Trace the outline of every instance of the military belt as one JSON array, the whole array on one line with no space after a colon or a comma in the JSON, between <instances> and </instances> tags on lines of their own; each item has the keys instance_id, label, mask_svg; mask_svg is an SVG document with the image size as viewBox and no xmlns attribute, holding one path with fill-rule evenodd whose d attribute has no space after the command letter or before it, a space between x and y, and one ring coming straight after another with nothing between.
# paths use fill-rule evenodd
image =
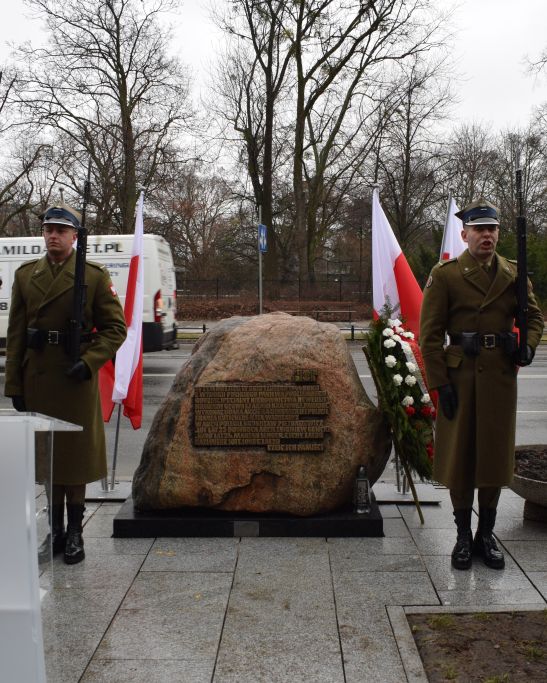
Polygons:
<instances>
[{"instance_id":1,"label":"military belt","mask_svg":"<svg viewBox=\"0 0 547 683\"><path fill-rule=\"evenodd\" d=\"M68 333L57 330L44 330L33 328L27 328L27 347L36 350L40 350L44 348L46 344L53 345L65 345L68 340ZM80 337L80 342L89 342L95 337L95 333L82 333Z\"/></svg>"},{"instance_id":2,"label":"military belt","mask_svg":"<svg viewBox=\"0 0 547 683\"><path fill-rule=\"evenodd\" d=\"M450 345L461 345L466 355L478 355L481 347L487 350L492 350L496 348L502 348L507 354L511 355L517 349L517 335L511 332L497 333L487 333L483 334L476 332L464 332L460 334L449 334Z\"/></svg>"}]
</instances>

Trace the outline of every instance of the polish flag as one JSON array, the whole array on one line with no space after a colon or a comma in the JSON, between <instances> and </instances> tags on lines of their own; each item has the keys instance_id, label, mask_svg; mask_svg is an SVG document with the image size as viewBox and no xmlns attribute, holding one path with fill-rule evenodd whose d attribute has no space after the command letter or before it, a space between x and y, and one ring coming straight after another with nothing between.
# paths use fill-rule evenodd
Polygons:
<instances>
[{"instance_id":1,"label":"polish flag","mask_svg":"<svg viewBox=\"0 0 547 683\"><path fill-rule=\"evenodd\" d=\"M123 404L125 416L129 418L134 429L140 428L142 421L143 392L142 343L142 327L144 292L143 253L143 209L144 195L141 191L137 207L135 231L124 307L124 311L127 328L127 338L117 352L114 367L111 362L102 368L99 379L103 417L104 421L109 421L115 403Z\"/></svg>"},{"instance_id":2,"label":"polish flag","mask_svg":"<svg viewBox=\"0 0 547 683\"><path fill-rule=\"evenodd\" d=\"M422 292L398 243L381 206L379 198L379 191L377 187L373 189L372 208L372 260L373 282L373 305L375 318L379 316L383 308L387 304L391 310L391 318L404 318L406 328L419 337L419 328L420 310L423 296Z\"/></svg>"},{"instance_id":3,"label":"polish flag","mask_svg":"<svg viewBox=\"0 0 547 683\"><path fill-rule=\"evenodd\" d=\"M461 234L463 227L462 221L455 215L459 210L451 194L449 197L448 207L444 230L440 256L440 261L448 260L457 257L467 249L467 245L462 239Z\"/></svg>"}]
</instances>

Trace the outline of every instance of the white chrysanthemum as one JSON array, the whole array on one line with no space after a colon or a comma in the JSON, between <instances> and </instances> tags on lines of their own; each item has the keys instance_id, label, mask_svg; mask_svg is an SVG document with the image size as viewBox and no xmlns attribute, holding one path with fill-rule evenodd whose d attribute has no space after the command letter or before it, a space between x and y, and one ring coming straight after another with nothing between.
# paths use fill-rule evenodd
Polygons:
<instances>
[{"instance_id":1,"label":"white chrysanthemum","mask_svg":"<svg viewBox=\"0 0 547 683\"><path fill-rule=\"evenodd\" d=\"M392 339L398 342L402 342L402 341L401 337L397 334L393 334Z\"/></svg>"},{"instance_id":2,"label":"white chrysanthemum","mask_svg":"<svg viewBox=\"0 0 547 683\"><path fill-rule=\"evenodd\" d=\"M409 354L411 352L411 348L408 342L401 342L401 346L405 354Z\"/></svg>"},{"instance_id":3,"label":"white chrysanthemum","mask_svg":"<svg viewBox=\"0 0 547 683\"><path fill-rule=\"evenodd\" d=\"M404 334L405 330L401 327L399 326L395 328L395 332L398 334Z\"/></svg>"},{"instance_id":4,"label":"white chrysanthemum","mask_svg":"<svg viewBox=\"0 0 547 683\"><path fill-rule=\"evenodd\" d=\"M430 395L428 393L424 393L421 398L421 402L425 404L428 403L432 402L431 401Z\"/></svg>"},{"instance_id":5,"label":"white chrysanthemum","mask_svg":"<svg viewBox=\"0 0 547 683\"><path fill-rule=\"evenodd\" d=\"M402 401L402 405L406 407L408 406L412 406L414 403L414 399L410 396L405 396Z\"/></svg>"},{"instance_id":6,"label":"white chrysanthemum","mask_svg":"<svg viewBox=\"0 0 547 683\"><path fill-rule=\"evenodd\" d=\"M414 386L416 383L416 378L412 375L407 375L404 380L407 385L410 386Z\"/></svg>"},{"instance_id":7,"label":"white chrysanthemum","mask_svg":"<svg viewBox=\"0 0 547 683\"><path fill-rule=\"evenodd\" d=\"M393 381L396 386L400 386L402 384L403 380L402 376L398 374L397 374L392 377Z\"/></svg>"},{"instance_id":8,"label":"white chrysanthemum","mask_svg":"<svg viewBox=\"0 0 547 683\"><path fill-rule=\"evenodd\" d=\"M388 328L384 328L384 329L382 332L383 336L390 337L392 337L394 333L392 329Z\"/></svg>"},{"instance_id":9,"label":"white chrysanthemum","mask_svg":"<svg viewBox=\"0 0 547 683\"><path fill-rule=\"evenodd\" d=\"M408 331L406 331L402 333L402 336L409 339L414 339L415 337L415 336L412 332Z\"/></svg>"},{"instance_id":10,"label":"white chrysanthemum","mask_svg":"<svg viewBox=\"0 0 547 683\"><path fill-rule=\"evenodd\" d=\"M387 323L388 323L389 326L395 328L400 326L401 325L401 321L398 319L388 319Z\"/></svg>"},{"instance_id":11,"label":"white chrysanthemum","mask_svg":"<svg viewBox=\"0 0 547 683\"><path fill-rule=\"evenodd\" d=\"M417 370L417 366L412 362L406 362L406 365L408 372L413 373L415 373Z\"/></svg>"},{"instance_id":12,"label":"white chrysanthemum","mask_svg":"<svg viewBox=\"0 0 547 683\"><path fill-rule=\"evenodd\" d=\"M385 357L385 363L388 368L394 368L397 362L396 358L393 355L389 355Z\"/></svg>"},{"instance_id":13,"label":"white chrysanthemum","mask_svg":"<svg viewBox=\"0 0 547 683\"><path fill-rule=\"evenodd\" d=\"M396 346L397 343L390 338L389 338L384 341L384 347L388 348L392 348Z\"/></svg>"}]
</instances>

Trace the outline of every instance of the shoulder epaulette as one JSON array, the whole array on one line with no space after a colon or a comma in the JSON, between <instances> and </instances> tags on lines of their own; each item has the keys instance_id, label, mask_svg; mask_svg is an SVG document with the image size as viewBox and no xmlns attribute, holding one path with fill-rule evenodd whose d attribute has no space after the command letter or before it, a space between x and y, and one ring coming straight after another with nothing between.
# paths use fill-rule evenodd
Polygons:
<instances>
[{"instance_id":1,"label":"shoulder epaulette","mask_svg":"<svg viewBox=\"0 0 547 683\"><path fill-rule=\"evenodd\" d=\"M106 267L103 265L97 262L90 261L86 261L86 265L88 265L92 267L102 271L106 271Z\"/></svg>"},{"instance_id":2,"label":"shoulder epaulette","mask_svg":"<svg viewBox=\"0 0 547 683\"><path fill-rule=\"evenodd\" d=\"M32 260L26 261L21 264L16 270L19 270L27 267L31 265L35 265L40 259L34 259Z\"/></svg>"},{"instance_id":3,"label":"shoulder epaulette","mask_svg":"<svg viewBox=\"0 0 547 683\"><path fill-rule=\"evenodd\" d=\"M440 266L438 267L442 267L450 263L456 262L457 261L457 257L452 258L447 260L440 261L438 265Z\"/></svg>"}]
</instances>

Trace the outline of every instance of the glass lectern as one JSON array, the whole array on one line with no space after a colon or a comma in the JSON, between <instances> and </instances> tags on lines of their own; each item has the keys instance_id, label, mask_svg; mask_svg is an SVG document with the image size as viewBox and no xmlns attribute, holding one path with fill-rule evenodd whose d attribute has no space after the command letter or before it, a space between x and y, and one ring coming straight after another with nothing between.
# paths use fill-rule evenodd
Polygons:
<instances>
[{"instance_id":1,"label":"glass lectern","mask_svg":"<svg viewBox=\"0 0 547 683\"><path fill-rule=\"evenodd\" d=\"M0 413L0 545L2 549L0 589L0 659L3 679L12 683L46 683L41 621L40 601L52 581L46 577L51 566L51 549L48 537L50 526L48 501L51 495L52 451L55 431L81 431L82 427L36 413L21 413L3 409Z\"/></svg>"}]
</instances>

